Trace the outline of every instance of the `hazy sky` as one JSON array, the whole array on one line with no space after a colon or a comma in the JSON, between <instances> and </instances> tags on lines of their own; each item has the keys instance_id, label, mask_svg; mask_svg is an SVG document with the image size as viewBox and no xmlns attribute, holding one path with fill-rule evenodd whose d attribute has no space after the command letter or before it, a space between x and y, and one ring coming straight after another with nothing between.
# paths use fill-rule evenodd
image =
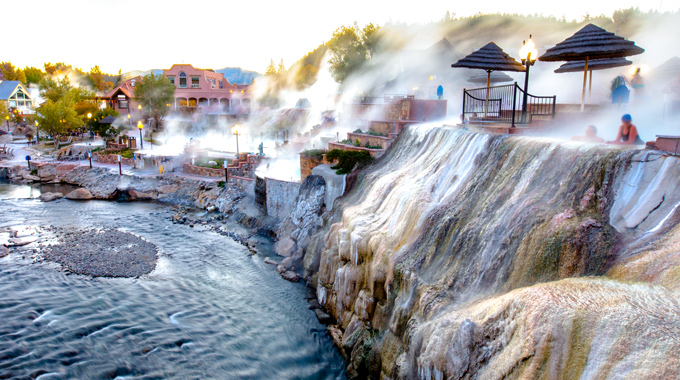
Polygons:
<instances>
[{"instance_id":1,"label":"hazy sky","mask_svg":"<svg viewBox=\"0 0 680 380\"><path fill-rule=\"evenodd\" d=\"M447 10L461 16L500 12L565 16L569 19L580 19L586 12L592 15L610 14L617 9L638 6L643 10L675 11L680 7L680 0L645 1L633 0L572 0L568 2L527 0L523 1L493 0L477 1L423 0L414 1L350 0L331 1L317 0L278 1L264 0L201 0L191 1L169 0L20 0L3 3L2 25L5 35L0 53L0 61L10 60L16 65L42 67L43 62L66 62L86 70L98 63L104 72L115 73L121 68L124 72L137 69L168 68L174 63L186 62L202 68L240 67L263 72L272 57L277 63L282 57L286 67L328 39L337 27L357 22L361 25L370 22L382 24L388 21L423 22L441 19Z\"/></svg>"}]
</instances>

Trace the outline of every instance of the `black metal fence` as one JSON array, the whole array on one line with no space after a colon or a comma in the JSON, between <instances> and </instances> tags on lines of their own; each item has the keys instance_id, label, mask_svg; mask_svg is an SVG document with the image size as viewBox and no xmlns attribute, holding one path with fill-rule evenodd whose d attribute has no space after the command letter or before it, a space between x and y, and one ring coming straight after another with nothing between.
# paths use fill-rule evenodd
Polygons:
<instances>
[{"instance_id":1,"label":"black metal fence","mask_svg":"<svg viewBox=\"0 0 680 380\"><path fill-rule=\"evenodd\" d=\"M463 102L463 119L471 122L490 123L509 123L513 126L522 123L531 123L534 116L555 118L556 96L537 96L526 93L526 104L524 103L525 91L515 83L511 85L478 88L464 91Z\"/></svg>"}]
</instances>

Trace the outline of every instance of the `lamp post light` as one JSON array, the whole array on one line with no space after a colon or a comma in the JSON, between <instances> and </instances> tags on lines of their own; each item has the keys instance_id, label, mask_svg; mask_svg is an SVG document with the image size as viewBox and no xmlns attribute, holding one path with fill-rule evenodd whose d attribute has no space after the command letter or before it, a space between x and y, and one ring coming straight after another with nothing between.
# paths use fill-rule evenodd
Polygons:
<instances>
[{"instance_id":1,"label":"lamp post light","mask_svg":"<svg viewBox=\"0 0 680 380\"><path fill-rule=\"evenodd\" d=\"M240 134L240 130L239 132L240 125L236 124L234 127L233 131L233 135L237 136L236 137L236 141L237 153L236 158L239 159L239 148L238 137Z\"/></svg>"},{"instance_id":2,"label":"lamp post light","mask_svg":"<svg viewBox=\"0 0 680 380\"><path fill-rule=\"evenodd\" d=\"M140 145L141 149L145 149L143 147L143 139L142 134L143 124L141 120L139 120L137 126L139 130L140 134Z\"/></svg>"},{"instance_id":3,"label":"lamp post light","mask_svg":"<svg viewBox=\"0 0 680 380\"><path fill-rule=\"evenodd\" d=\"M522 108L521 123L527 123L528 99L528 87L530 67L533 66L538 56L538 52L532 39L531 34L530 37L527 41L523 41L523 45L519 52L522 64L526 67L525 78L525 84L523 94L523 103Z\"/></svg>"},{"instance_id":4,"label":"lamp post light","mask_svg":"<svg viewBox=\"0 0 680 380\"><path fill-rule=\"evenodd\" d=\"M129 128L131 125L131 116L129 112L127 115L128 122Z\"/></svg>"},{"instance_id":5,"label":"lamp post light","mask_svg":"<svg viewBox=\"0 0 680 380\"><path fill-rule=\"evenodd\" d=\"M6 119L7 127L7 131L10 132L9 121L10 118L8 114L5 118Z\"/></svg>"},{"instance_id":6,"label":"lamp post light","mask_svg":"<svg viewBox=\"0 0 680 380\"><path fill-rule=\"evenodd\" d=\"M36 144L40 143L39 142L39 123L36 119L35 123L36 131Z\"/></svg>"}]
</instances>

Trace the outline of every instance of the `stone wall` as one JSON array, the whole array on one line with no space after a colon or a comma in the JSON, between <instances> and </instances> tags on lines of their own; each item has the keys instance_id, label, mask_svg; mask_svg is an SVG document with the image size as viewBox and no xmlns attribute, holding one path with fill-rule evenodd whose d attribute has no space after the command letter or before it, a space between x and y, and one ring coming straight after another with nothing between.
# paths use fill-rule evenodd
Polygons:
<instances>
[{"instance_id":1,"label":"stone wall","mask_svg":"<svg viewBox=\"0 0 680 380\"><path fill-rule=\"evenodd\" d=\"M94 159L95 157L97 162L105 164L118 164L118 154L101 154L96 152L92 154ZM135 163L133 158L128 158L122 157L121 160L122 165L134 167Z\"/></svg>"},{"instance_id":2,"label":"stone wall","mask_svg":"<svg viewBox=\"0 0 680 380\"><path fill-rule=\"evenodd\" d=\"M300 186L300 182L293 182L277 180L269 178L265 178L266 186L266 208L267 214L278 219L283 220L291 213L295 206L295 201L298 195Z\"/></svg>"},{"instance_id":3,"label":"stone wall","mask_svg":"<svg viewBox=\"0 0 680 380\"><path fill-rule=\"evenodd\" d=\"M346 151L367 151L372 157L377 158L381 157L384 154L385 150L381 149L373 149L362 147L357 147L352 145L348 145L335 142L329 142L329 148L330 150L334 149L338 149Z\"/></svg>"},{"instance_id":4,"label":"stone wall","mask_svg":"<svg viewBox=\"0 0 680 380\"><path fill-rule=\"evenodd\" d=\"M225 177L224 169L220 168L221 169L216 169L192 165L189 163L183 163L183 172L186 174L201 176L210 177Z\"/></svg>"},{"instance_id":5,"label":"stone wall","mask_svg":"<svg viewBox=\"0 0 680 380\"><path fill-rule=\"evenodd\" d=\"M323 164L334 165L337 163L337 160L331 161L327 161L325 154L323 154L320 156L312 156L300 153L301 182L305 182L304 181L306 177L312 174L312 170L316 167Z\"/></svg>"},{"instance_id":6,"label":"stone wall","mask_svg":"<svg viewBox=\"0 0 680 380\"><path fill-rule=\"evenodd\" d=\"M359 139L361 146L365 146L367 143L372 146L380 146L384 149L387 149L391 144L393 140L392 138L380 136L376 136L367 134L351 133L347 134L349 140L354 142Z\"/></svg>"}]
</instances>

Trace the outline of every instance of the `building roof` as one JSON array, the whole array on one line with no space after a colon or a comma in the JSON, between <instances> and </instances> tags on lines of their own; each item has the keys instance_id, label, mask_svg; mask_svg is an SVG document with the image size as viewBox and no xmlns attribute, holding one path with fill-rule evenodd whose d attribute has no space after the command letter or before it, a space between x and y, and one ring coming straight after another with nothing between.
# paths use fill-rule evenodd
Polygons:
<instances>
[{"instance_id":1,"label":"building roof","mask_svg":"<svg viewBox=\"0 0 680 380\"><path fill-rule=\"evenodd\" d=\"M10 96L14 93L17 87L23 87L20 81L5 81L0 81L0 100L8 100ZM29 96L31 95L25 89L24 93Z\"/></svg>"},{"instance_id":2,"label":"building roof","mask_svg":"<svg viewBox=\"0 0 680 380\"><path fill-rule=\"evenodd\" d=\"M588 70L601 70L631 65L634 62L624 59L626 58L607 58L603 59L597 59L589 60L588 65ZM582 73L585 69L585 61L571 61L560 66L558 69L554 70L555 73L561 73L580 72Z\"/></svg>"},{"instance_id":3,"label":"building roof","mask_svg":"<svg viewBox=\"0 0 680 380\"><path fill-rule=\"evenodd\" d=\"M134 86L132 86L132 81L140 81L142 77L138 75L137 77L131 78L127 80L104 95L103 95L98 98L108 99L112 98L119 91L123 92L128 98L134 98Z\"/></svg>"}]
</instances>

